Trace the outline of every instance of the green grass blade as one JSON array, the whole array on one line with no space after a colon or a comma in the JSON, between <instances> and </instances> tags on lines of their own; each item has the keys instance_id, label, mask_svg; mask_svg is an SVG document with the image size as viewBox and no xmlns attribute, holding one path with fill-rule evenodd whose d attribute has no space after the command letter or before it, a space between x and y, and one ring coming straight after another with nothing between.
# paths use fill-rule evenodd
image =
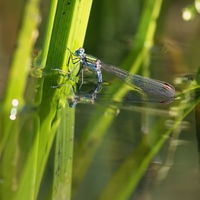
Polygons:
<instances>
[{"instance_id":1,"label":"green grass blade","mask_svg":"<svg viewBox=\"0 0 200 200\"><path fill-rule=\"evenodd\" d=\"M37 27L40 20L39 12L38 7L39 0L33 0L32 2L28 1L25 7L24 17L21 26L18 36L16 47L12 60L9 74L5 96L3 102L3 107L2 114L3 112L2 122L3 126L2 127L0 143L0 154L2 149L3 149L12 129L12 122L9 117L12 107L12 100L17 99L19 103L18 112L24 105L24 98L23 94L26 86L27 77L28 77L29 70L28 70L31 64L31 57L30 57L33 46L37 37Z\"/></svg>"},{"instance_id":2,"label":"green grass blade","mask_svg":"<svg viewBox=\"0 0 200 200\"><path fill-rule=\"evenodd\" d=\"M73 140L74 120L74 109L69 108L66 102L67 95L71 93L71 85L76 85L73 81L73 75L77 79L75 74L71 75L72 80L62 79L66 86L56 89L50 87L58 84L57 81L61 77L57 74L52 72L51 68L61 68L67 70L66 62L69 55L66 51L66 47L75 48L81 47L85 36L92 0L74 1L51 0L51 5L44 43L41 56L37 60L36 66L37 71L43 69L44 76L38 82L38 87L28 88L38 92L34 100L29 102L31 105L24 103L24 94L28 73L28 68L31 64L31 52L35 39L36 27L39 19L38 10L38 0L27 1L25 8L25 12L18 38L18 45L14 55L9 77L7 90L3 104L3 112L1 116L2 121L1 132L1 169L0 173L1 181L0 189L1 199L37 199L43 177L44 171L53 142L56 136L57 144L55 148L55 161L58 157L58 152L61 151L59 163L55 162L55 169L59 165L61 171L59 176L55 176L53 180L50 184L50 189L46 197L58 199L70 199L71 181ZM8 119L13 106L12 101L15 97L19 102L19 107L15 106L18 112L15 122Z\"/></svg>"},{"instance_id":3,"label":"green grass blade","mask_svg":"<svg viewBox=\"0 0 200 200\"><path fill-rule=\"evenodd\" d=\"M57 77L53 76L48 76L44 79L43 88L43 93L41 105L39 110L41 123L38 161L36 185L37 188L36 193L37 194L44 170L45 166L52 143L56 133L53 127L57 127L59 123L60 123L56 138L57 144L63 144L62 154L59 156L67 155L67 160L70 160L71 154L73 147L71 140L66 140L64 145L62 142L63 137L71 138L72 132L72 128L74 121L74 110L64 109L69 113L63 113L60 109L62 110L66 102L67 94L71 93L71 85L72 81L66 82L66 85L59 89L52 89L51 85L57 85ZM66 64L69 57L69 52L65 50L67 45L72 51L76 48L82 46L85 35L87 25L92 1L90 0L86 0L84 1L69 1L67 4L63 1L58 1L57 7L52 30L46 62L44 70L48 73L52 73L51 68L58 68L68 70ZM52 195L58 198L65 190L69 199L70 196L71 176L67 177L59 176L55 175ZM66 159L61 159L59 165L63 176L65 172L70 175L72 166L71 167L72 161L66 166ZM55 155L57 156L61 147L56 144ZM65 121L61 120L63 114L69 117ZM58 186L58 183L62 182L67 181L66 185L63 184ZM71 75L72 80L76 73ZM67 127L65 123L69 123ZM56 162L55 167L58 165ZM64 133L67 136L63 136Z\"/></svg>"},{"instance_id":4,"label":"green grass blade","mask_svg":"<svg viewBox=\"0 0 200 200\"><path fill-rule=\"evenodd\" d=\"M12 59L9 73L8 77L7 86L3 102L1 117L0 143L1 169L0 171L1 181L0 189L1 199L14 199L18 186L19 175L21 174L21 170L16 167L18 162L19 154L18 156L19 149L18 138L20 134L21 126L21 122L19 121L20 115L19 115L24 105L24 92L31 63L31 52L36 39L38 34L37 31L37 27L40 20L39 9L39 0L26 1L24 11L24 15L17 38L15 51ZM33 185L31 181L27 185L29 193L27 196L27 199L33 199ZM16 115L12 116L17 118L12 120L11 121L10 117L12 110L16 110ZM19 104L14 106L12 102L13 99L17 100ZM33 170L31 178L33 181L35 174ZM33 153L35 149L31 152Z\"/></svg>"},{"instance_id":5,"label":"green grass blade","mask_svg":"<svg viewBox=\"0 0 200 200\"><path fill-rule=\"evenodd\" d=\"M73 140L74 134L73 136L74 130L74 118L71 116L74 116L74 110L68 107L66 107L63 111L62 117L61 124L58 129L56 139L55 159L54 170L54 175L53 192L52 197L53 195L53 199L57 199L62 200L68 199L71 195L72 166L73 156Z\"/></svg>"}]
</instances>

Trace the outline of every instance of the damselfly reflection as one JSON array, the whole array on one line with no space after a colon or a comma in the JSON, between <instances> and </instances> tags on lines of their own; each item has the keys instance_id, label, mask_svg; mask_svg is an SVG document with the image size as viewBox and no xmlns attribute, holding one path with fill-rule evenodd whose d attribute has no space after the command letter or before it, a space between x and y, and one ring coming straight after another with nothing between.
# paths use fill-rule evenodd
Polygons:
<instances>
[{"instance_id":1,"label":"damselfly reflection","mask_svg":"<svg viewBox=\"0 0 200 200\"><path fill-rule=\"evenodd\" d=\"M147 103L164 104L168 104L172 102L173 102L174 98L170 97L168 98L161 96L150 95L136 90L132 90L128 91L124 97L123 97L121 102L120 102L113 100L113 95L111 94L101 94L96 92L99 91L101 87L103 87L101 83L98 83L94 88L88 92L84 92L78 91L77 93L73 92L73 93L74 94L67 98L70 107L74 107L78 104L80 103L84 104L85 103L89 104L92 103L92 104L96 102L102 104L102 103L111 104L124 104L143 103Z\"/></svg>"}]
</instances>

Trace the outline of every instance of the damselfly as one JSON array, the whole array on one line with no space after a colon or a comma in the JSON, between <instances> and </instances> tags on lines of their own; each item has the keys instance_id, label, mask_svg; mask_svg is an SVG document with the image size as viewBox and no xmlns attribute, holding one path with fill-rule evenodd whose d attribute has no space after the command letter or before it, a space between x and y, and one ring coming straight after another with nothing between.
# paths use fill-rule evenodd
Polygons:
<instances>
[{"instance_id":1,"label":"damselfly","mask_svg":"<svg viewBox=\"0 0 200 200\"><path fill-rule=\"evenodd\" d=\"M173 86L168 83L153 79L134 74L130 74L126 71L111 65L103 63L97 58L91 55L85 53L85 49L84 48L80 48L73 53L69 49L73 63L80 63L80 70L83 70L84 65L96 73L96 78L98 83L102 83L102 76L101 69L105 70L107 72L112 74L123 82L132 87L140 91L146 95L148 97L149 95L150 99L155 99L155 103L169 104L169 103L173 102L175 94L175 90Z\"/></svg>"}]
</instances>

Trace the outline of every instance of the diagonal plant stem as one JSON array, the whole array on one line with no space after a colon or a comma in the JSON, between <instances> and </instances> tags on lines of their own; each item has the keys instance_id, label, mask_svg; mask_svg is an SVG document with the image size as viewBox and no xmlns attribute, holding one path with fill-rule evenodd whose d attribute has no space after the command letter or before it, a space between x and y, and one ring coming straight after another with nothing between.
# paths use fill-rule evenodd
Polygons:
<instances>
[{"instance_id":1,"label":"diagonal plant stem","mask_svg":"<svg viewBox=\"0 0 200 200\"><path fill-rule=\"evenodd\" d=\"M73 175L74 182L74 194L79 184L80 184L83 179L88 169L97 150L101 143L103 137L115 118L117 110L117 108L113 109L100 107L96 109L91 118L96 120L91 120L84 128L80 138L79 142L75 148L75 158L74 170L77 173ZM144 9L142 15L140 26L139 26L136 39L135 44L133 48L125 60L121 67L127 70L131 65L130 73L136 73L146 58L149 57L149 50L153 44L153 39L156 28L156 21L159 14L162 3L162 1L158 0L154 0L152 1L146 0L144 4ZM120 87L116 83L116 88L111 90L116 91L115 95L114 100L120 100L116 97L123 97L129 87L124 85Z\"/></svg>"}]
</instances>

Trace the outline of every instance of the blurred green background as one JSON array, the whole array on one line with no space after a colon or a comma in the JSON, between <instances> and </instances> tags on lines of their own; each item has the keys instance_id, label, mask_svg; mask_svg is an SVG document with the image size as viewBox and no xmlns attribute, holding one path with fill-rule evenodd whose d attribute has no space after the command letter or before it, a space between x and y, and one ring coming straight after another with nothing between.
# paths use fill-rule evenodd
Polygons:
<instances>
[{"instance_id":1,"label":"blurred green background","mask_svg":"<svg viewBox=\"0 0 200 200\"><path fill-rule=\"evenodd\" d=\"M198 12L199 1L187 0L166 0L160 1L146 0L93 0L91 11L84 44L87 53L94 55L104 62L133 71L141 75L168 82L176 88L177 99L171 105L133 104L132 106L123 104L118 107L108 102L93 104L78 104L75 109L74 137L74 147L72 159L72 194L70 198L75 200L112 199L153 199L179 199L183 200L200 198L199 185L199 152L198 139L200 134L198 125L199 115L198 101L191 86L198 70L200 61L199 53L200 16ZM9 69L16 43L17 34L26 1L9 1L1 0L0 5L0 97L2 102L5 96L8 79ZM45 170L39 190L39 195L34 199L51 199L52 182L59 173L55 173L55 167L59 172L59 166L56 166L56 150L57 139L52 142L52 147L45 166ZM40 8L42 21L39 27L39 36L33 50L40 50L43 45L50 1L40 1ZM110 95L122 88L124 84L112 76L103 72L103 80L107 83L101 91L102 95ZM25 135L24 129L19 129L19 136L17 144L24 148L18 152L26 153L26 147L21 144L27 143L31 145L31 139ZM132 55L136 61L140 55L139 47L147 49L139 62L137 69L127 65ZM156 24L148 14L155 6L158 13ZM95 74L86 74L85 80L90 80L90 89L95 83ZM18 155L21 160L17 166L16 173L20 168L26 155ZM153 32L144 40L145 31ZM28 97L34 91L26 91ZM27 90L31 88L28 81ZM2 185L4 177L0 177ZM32 126L38 126L33 121ZM69 114L64 114L67 119ZM3 102L0 109L3 110ZM25 109L26 113L30 111Z\"/></svg>"}]
</instances>

